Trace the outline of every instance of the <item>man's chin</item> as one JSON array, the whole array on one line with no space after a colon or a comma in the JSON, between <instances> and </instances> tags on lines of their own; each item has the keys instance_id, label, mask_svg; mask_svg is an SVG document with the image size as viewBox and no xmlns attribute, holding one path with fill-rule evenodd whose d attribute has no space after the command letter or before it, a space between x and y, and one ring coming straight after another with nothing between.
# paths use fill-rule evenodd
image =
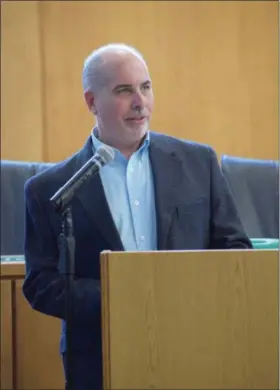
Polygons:
<instances>
[{"instance_id":1,"label":"man's chin","mask_svg":"<svg viewBox=\"0 0 280 390\"><path fill-rule=\"evenodd\" d=\"M143 135L147 132L149 128L149 124L147 120L143 123L138 123L140 124L134 123L135 124L127 123L126 124L126 128L130 130L132 132L137 132L139 134Z\"/></svg>"}]
</instances>

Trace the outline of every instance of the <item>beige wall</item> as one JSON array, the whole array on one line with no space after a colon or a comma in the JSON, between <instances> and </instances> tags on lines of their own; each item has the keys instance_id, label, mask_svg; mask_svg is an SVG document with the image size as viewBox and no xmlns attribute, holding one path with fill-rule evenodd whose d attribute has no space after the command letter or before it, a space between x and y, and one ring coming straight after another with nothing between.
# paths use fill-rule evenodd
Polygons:
<instances>
[{"instance_id":1,"label":"beige wall","mask_svg":"<svg viewBox=\"0 0 280 390\"><path fill-rule=\"evenodd\" d=\"M92 127L93 120L84 104L81 83L81 71L84 58L92 49L111 41L120 41L134 45L143 52L149 65L154 85L156 104L151 127L157 131L213 145L219 155L223 153L260 158L278 158L278 33L277 29L278 3L262 1L165 2L151 1L139 2L97 1L93 2L81 1L74 2L58 1L14 1L1 3L2 70L1 79L1 159L57 161L66 157L82 146Z\"/></svg>"}]
</instances>

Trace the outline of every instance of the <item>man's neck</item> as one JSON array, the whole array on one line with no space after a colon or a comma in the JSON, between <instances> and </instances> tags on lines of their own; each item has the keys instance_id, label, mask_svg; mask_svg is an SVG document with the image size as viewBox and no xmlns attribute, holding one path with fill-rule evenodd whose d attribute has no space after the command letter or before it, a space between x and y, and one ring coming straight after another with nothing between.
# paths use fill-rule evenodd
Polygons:
<instances>
[{"instance_id":1,"label":"man's neck","mask_svg":"<svg viewBox=\"0 0 280 390\"><path fill-rule=\"evenodd\" d=\"M100 141L118 150L128 159L139 149L143 142L143 139L134 143L129 145L117 144L110 143L110 141L102 140L104 139L100 138Z\"/></svg>"},{"instance_id":2,"label":"man's neck","mask_svg":"<svg viewBox=\"0 0 280 390\"><path fill-rule=\"evenodd\" d=\"M126 145L112 141L101 136L102 135L98 132L98 128L94 133L96 137L97 138L103 143L118 150L128 159L140 148L144 141L145 137L145 136L140 140L128 145Z\"/></svg>"}]
</instances>

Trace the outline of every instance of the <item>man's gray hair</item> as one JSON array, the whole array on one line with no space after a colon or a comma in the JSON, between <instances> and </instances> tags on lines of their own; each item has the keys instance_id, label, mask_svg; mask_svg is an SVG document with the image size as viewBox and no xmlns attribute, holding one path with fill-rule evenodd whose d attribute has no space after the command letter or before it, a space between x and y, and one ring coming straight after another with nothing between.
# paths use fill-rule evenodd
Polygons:
<instances>
[{"instance_id":1,"label":"man's gray hair","mask_svg":"<svg viewBox=\"0 0 280 390\"><path fill-rule=\"evenodd\" d=\"M145 63L143 56L138 50L133 47L126 44L120 43L110 43L112 44L105 45L95 50L85 59L83 69L82 76L82 80L84 92L89 91L95 92L97 90L103 85L105 76L103 70L104 61L103 56L104 53L130 53L134 55L140 59Z\"/></svg>"}]
</instances>

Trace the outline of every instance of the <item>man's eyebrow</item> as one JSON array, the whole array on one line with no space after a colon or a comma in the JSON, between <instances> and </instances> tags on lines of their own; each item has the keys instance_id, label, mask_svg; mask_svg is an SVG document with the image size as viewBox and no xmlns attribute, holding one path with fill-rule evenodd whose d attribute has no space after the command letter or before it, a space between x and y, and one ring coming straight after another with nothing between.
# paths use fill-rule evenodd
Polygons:
<instances>
[{"instance_id":1,"label":"man's eyebrow","mask_svg":"<svg viewBox=\"0 0 280 390\"><path fill-rule=\"evenodd\" d=\"M113 92L119 89L126 88L132 88L132 85L130 84L120 84L116 85L113 89Z\"/></svg>"},{"instance_id":2,"label":"man's eyebrow","mask_svg":"<svg viewBox=\"0 0 280 390\"><path fill-rule=\"evenodd\" d=\"M127 88L133 88L133 85L131 84L120 84L116 85L113 89L113 93L114 92L120 89ZM141 86L151 85L151 80L146 80L145 82L141 83Z\"/></svg>"}]
</instances>

